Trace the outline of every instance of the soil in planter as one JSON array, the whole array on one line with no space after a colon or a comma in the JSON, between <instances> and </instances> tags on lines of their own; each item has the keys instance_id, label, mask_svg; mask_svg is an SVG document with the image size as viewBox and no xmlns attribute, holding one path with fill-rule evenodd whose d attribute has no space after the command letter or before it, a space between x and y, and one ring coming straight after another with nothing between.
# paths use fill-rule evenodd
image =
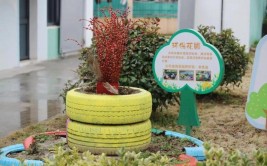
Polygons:
<instances>
[{"instance_id":1,"label":"soil in planter","mask_svg":"<svg viewBox=\"0 0 267 166\"><path fill-rule=\"evenodd\" d=\"M58 136L56 136L40 135L35 137L35 143L31 145L30 149L26 151L16 153L8 154L8 157L18 159L22 161L26 159L37 160L42 160L45 158L50 158L53 156L55 149L56 146L63 146L65 150L69 148L66 142L66 138ZM143 152L142 157L148 157L151 153L155 153L159 151L160 151L162 155L166 155L171 158L175 158L177 159L179 155L184 153L183 148L184 147L195 147L196 145L188 140L186 139L181 139L162 135L158 135L152 134L152 138L151 143L148 148L144 151Z\"/></svg>"},{"instance_id":2,"label":"soil in planter","mask_svg":"<svg viewBox=\"0 0 267 166\"><path fill-rule=\"evenodd\" d=\"M120 86L118 90L119 94L117 95L127 95L139 93L140 91L136 89L134 89L130 87ZM83 93L90 94L96 94L96 87L94 86L87 86L89 87L85 87L77 89L76 91Z\"/></svg>"},{"instance_id":3,"label":"soil in planter","mask_svg":"<svg viewBox=\"0 0 267 166\"><path fill-rule=\"evenodd\" d=\"M66 138L60 136L42 135L37 135L39 136L35 136L35 142L30 146L29 150L23 151L21 152L8 154L7 157L19 159L19 160L24 161L25 159L32 160L42 160L45 158L49 158L53 156L54 155L55 147L58 146L63 146L67 148L68 148L67 144L66 143Z\"/></svg>"},{"instance_id":4,"label":"soil in planter","mask_svg":"<svg viewBox=\"0 0 267 166\"><path fill-rule=\"evenodd\" d=\"M181 139L173 137L161 135L158 135L152 134L152 138L151 143L147 149L145 150L143 154L145 157L151 153L155 153L159 151L161 152L161 154L165 155L171 158L172 157L177 158L180 154L184 154L184 147L196 147L197 145L187 139Z\"/></svg>"}]
</instances>

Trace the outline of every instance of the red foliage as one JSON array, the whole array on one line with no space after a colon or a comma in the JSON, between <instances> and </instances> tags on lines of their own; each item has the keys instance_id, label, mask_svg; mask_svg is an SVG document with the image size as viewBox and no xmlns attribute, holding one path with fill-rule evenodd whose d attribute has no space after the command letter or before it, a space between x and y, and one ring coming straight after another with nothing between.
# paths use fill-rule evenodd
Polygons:
<instances>
[{"instance_id":1,"label":"red foliage","mask_svg":"<svg viewBox=\"0 0 267 166\"><path fill-rule=\"evenodd\" d=\"M122 13L117 11L110 9L108 11L110 16L106 16L102 19L94 18L89 21L91 25L86 29L92 30L94 35L94 39L96 43L96 53L97 51L99 65L102 77L99 81L104 82L115 83L119 81L119 79L122 63L124 53L125 54L127 46L129 32L133 27L133 22L127 18L128 11Z\"/></svg>"}]
</instances>

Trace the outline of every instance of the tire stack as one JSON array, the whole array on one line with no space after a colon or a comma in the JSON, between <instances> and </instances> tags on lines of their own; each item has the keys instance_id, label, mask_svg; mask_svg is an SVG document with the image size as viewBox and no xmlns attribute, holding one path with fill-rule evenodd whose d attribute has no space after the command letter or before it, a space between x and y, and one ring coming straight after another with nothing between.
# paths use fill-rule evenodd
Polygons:
<instances>
[{"instance_id":1,"label":"tire stack","mask_svg":"<svg viewBox=\"0 0 267 166\"><path fill-rule=\"evenodd\" d=\"M138 93L127 95L109 95L87 94L81 92L77 89L73 89L67 93L66 102L66 111L69 118L67 125L67 134L68 144L71 148L75 147L80 151L84 151L88 150L93 153L97 154L101 153L105 153L109 155L116 154L119 149L123 148L130 151L134 150L138 151L147 148L151 140L151 123L149 119L152 111L152 98L150 92L137 88L132 88L138 91Z\"/></svg>"}]
</instances>

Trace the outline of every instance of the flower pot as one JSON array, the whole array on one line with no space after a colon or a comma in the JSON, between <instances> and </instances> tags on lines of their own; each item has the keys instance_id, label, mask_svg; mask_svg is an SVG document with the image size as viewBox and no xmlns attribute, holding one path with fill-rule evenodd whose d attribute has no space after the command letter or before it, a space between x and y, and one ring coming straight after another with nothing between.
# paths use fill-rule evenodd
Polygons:
<instances>
[{"instance_id":1,"label":"flower pot","mask_svg":"<svg viewBox=\"0 0 267 166\"><path fill-rule=\"evenodd\" d=\"M132 93L125 95L107 95L90 93L92 94L85 93L79 89L74 89L68 92L66 98L66 112L69 119L67 123L67 140L68 144L71 148L75 147L80 151L84 151L88 150L93 153L97 154L101 153L105 153L109 155L114 155L119 149L123 148L130 151L134 150L138 151L147 148L151 140L151 123L149 119L152 111L152 98L150 92L142 89L130 87L125 87L122 89L127 89L126 91Z\"/></svg>"}]
</instances>

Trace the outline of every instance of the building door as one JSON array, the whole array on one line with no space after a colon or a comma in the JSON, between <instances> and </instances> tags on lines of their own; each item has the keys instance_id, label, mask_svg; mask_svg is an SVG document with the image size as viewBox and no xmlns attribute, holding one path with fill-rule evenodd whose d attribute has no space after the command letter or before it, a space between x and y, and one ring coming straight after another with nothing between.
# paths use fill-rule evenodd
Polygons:
<instances>
[{"instance_id":1,"label":"building door","mask_svg":"<svg viewBox=\"0 0 267 166\"><path fill-rule=\"evenodd\" d=\"M19 0L20 14L20 61L29 59L29 0Z\"/></svg>"}]
</instances>

